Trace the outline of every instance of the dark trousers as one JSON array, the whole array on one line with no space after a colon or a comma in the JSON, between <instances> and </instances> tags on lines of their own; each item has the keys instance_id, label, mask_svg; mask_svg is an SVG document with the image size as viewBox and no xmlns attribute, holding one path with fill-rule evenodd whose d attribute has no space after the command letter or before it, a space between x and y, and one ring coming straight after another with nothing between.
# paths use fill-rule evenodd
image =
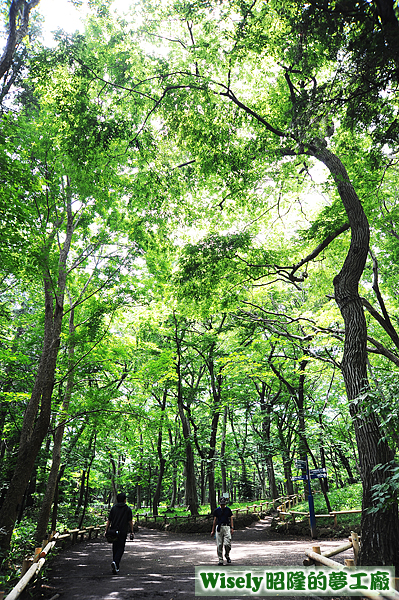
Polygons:
<instances>
[{"instance_id":1,"label":"dark trousers","mask_svg":"<svg viewBox=\"0 0 399 600\"><path fill-rule=\"evenodd\" d=\"M117 568L119 569L119 564L125 549L126 538L126 534L121 534L119 539L113 543L112 547L113 551L113 560L115 563Z\"/></svg>"}]
</instances>

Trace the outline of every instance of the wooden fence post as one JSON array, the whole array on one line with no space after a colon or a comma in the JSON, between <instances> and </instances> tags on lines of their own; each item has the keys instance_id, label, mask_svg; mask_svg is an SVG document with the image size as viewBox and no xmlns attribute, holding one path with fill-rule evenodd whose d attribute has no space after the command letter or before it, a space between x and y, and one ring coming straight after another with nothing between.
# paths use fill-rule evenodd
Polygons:
<instances>
[{"instance_id":1,"label":"wooden fence post","mask_svg":"<svg viewBox=\"0 0 399 600\"><path fill-rule=\"evenodd\" d=\"M40 554L42 550L43 545L42 547L37 547L35 548L33 562L37 562L39 560Z\"/></svg>"},{"instance_id":2,"label":"wooden fence post","mask_svg":"<svg viewBox=\"0 0 399 600\"><path fill-rule=\"evenodd\" d=\"M77 543L77 536L79 529L72 529L74 530L70 530L71 542L73 544Z\"/></svg>"},{"instance_id":3,"label":"wooden fence post","mask_svg":"<svg viewBox=\"0 0 399 600\"><path fill-rule=\"evenodd\" d=\"M24 558L23 561L21 569L21 577L27 572L33 563L33 559L31 558ZM1 596L0 595L0 600L1 600Z\"/></svg>"},{"instance_id":4,"label":"wooden fence post","mask_svg":"<svg viewBox=\"0 0 399 600\"><path fill-rule=\"evenodd\" d=\"M358 557L360 549L359 538L358 534L355 532L351 532L351 537L353 546L354 558L354 564L357 565L358 561Z\"/></svg>"}]
</instances>

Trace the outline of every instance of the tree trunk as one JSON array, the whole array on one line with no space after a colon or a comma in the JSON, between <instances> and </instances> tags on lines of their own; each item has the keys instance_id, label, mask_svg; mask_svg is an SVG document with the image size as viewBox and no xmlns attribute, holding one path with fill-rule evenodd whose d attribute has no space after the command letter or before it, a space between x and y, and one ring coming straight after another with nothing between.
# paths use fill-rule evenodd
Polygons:
<instances>
[{"instance_id":1,"label":"tree trunk","mask_svg":"<svg viewBox=\"0 0 399 600\"><path fill-rule=\"evenodd\" d=\"M67 212L68 216L64 242L59 254L58 273L57 281L53 281L49 270L45 270L43 279L44 287L45 314L44 325L44 339L42 352L31 396L25 412L20 437L15 470L0 512L0 549L8 550L17 515L37 457L44 439L48 431L51 414L51 401L62 326L64 298L67 275L66 263L70 248L74 229L71 207L71 199L67 197ZM57 232L53 231L53 236L49 238L43 252L49 264L53 238Z\"/></svg>"},{"instance_id":2,"label":"tree trunk","mask_svg":"<svg viewBox=\"0 0 399 600\"><path fill-rule=\"evenodd\" d=\"M83 527L83 523L89 500L89 482L91 467L95 457L96 447L96 433L95 431L90 441L89 449L91 452L91 456L87 468L87 472L85 484L84 495L83 507L82 514L79 521L78 526L79 530Z\"/></svg>"},{"instance_id":3,"label":"tree trunk","mask_svg":"<svg viewBox=\"0 0 399 600\"><path fill-rule=\"evenodd\" d=\"M176 465L173 465L172 470L172 491L171 498L169 504L170 508L174 508L175 505L177 501L177 469Z\"/></svg>"},{"instance_id":4,"label":"tree trunk","mask_svg":"<svg viewBox=\"0 0 399 600\"><path fill-rule=\"evenodd\" d=\"M151 464L149 464L147 469L148 483L147 491L146 506L151 507L151 485L152 473L152 469Z\"/></svg>"},{"instance_id":5,"label":"tree trunk","mask_svg":"<svg viewBox=\"0 0 399 600\"><path fill-rule=\"evenodd\" d=\"M334 447L337 454L342 464L348 475L348 483L351 484L356 483L356 478L353 472L348 458L347 457L339 447L338 445Z\"/></svg>"},{"instance_id":6,"label":"tree trunk","mask_svg":"<svg viewBox=\"0 0 399 600\"><path fill-rule=\"evenodd\" d=\"M74 512L75 517L78 517L80 509L83 503L84 499L85 488L86 482L86 471L84 468L81 473L80 487L79 490L79 496L75 509L75 514Z\"/></svg>"},{"instance_id":7,"label":"tree trunk","mask_svg":"<svg viewBox=\"0 0 399 600\"><path fill-rule=\"evenodd\" d=\"M328 493L327 483L327 479L320 479L320 485L326 504L327 510L330 514L332 512L332 508L329 500Z\"/></svg>"},{"instance_id":8,"label":"tree trunk","mask_svg":"<svg viewBox=\"0 0 399 600\"><path fill-rule=\"evenodd\" d=\"M111 487L112 485L111 502L112 504L116 503L116 499L118 491L117 492L117 487L116 483L118 472L115 460L109 448L107 448L109 457L110 458L111 468ZM141 473L141 468L140 471Z\"/></svg>"},{"instance_id":9,"label":"tree trunk","mask_svg":"<svg viewBox=\"0 0 399 600\"><path fill-rule=\"evenodd\" d=\"M221 470L222 484L222 493L227 493L227 481L226 458L226 440L227 418L227 407L225 407L223 415L223 420L221 436L220 459Z\"/></svg>"},{"instance_id":10,"label":"tree trunk","mask_svg":"<svg viewBox=\"0 0 399 600\"><path fill-rule=\"evenodd\" d=\"M42 354L32 395L24 416L15 470L0 512L0 548L8 549L16 518L38 454L42 443L47 433L51 414L51 398L54 382L54 376L59 345L59 337L61 326L62 314L60 308L57 304L55 317L53 322L52 297L50 284L47 280L45 284L46 294L46 306L45 337Z\"/></svg>"},{"instance_id":11,"label":"tree trunk","mask_svg":"<svg viewBox=\"0 0 399 600\"><path fill-rule=\"evenodd\" d=\"M213 514L217 507L216 495L215 482L215 463L214 459L216 448L216 437L219 418L220 413L218 409L216 409L213 416L211 427L211 434L209 444L208 458L207 465L207 475L209 492L209 496L210 512Z\"/></svg>"},{"instance_id":12,"label":"tree trunk","mask_svg":"<svg viewBox=\"0 0 399 600\"><path fill-rule=\"evenodd\" d=\"M57 527L58 506L59 500L59 488L61 479L65 470L66 466L64 463L59 470L57 478L56 488L55 490L53 502L53 508L51 518L51 530L52 532L56 531Z\"/></svg>"},{"instance_id":13,"label":"tree trunk","mask_svg":"<svg viewBox=\"0 0 399 600\"><path fill-rule=\"evenodd\" d=\"M52 463L40 511L38 517L35 538L37 545L44 539L49 521L51 511L51 507L58 482L58 475L61 462L61 449L65 426L65 417L68 413L74 382L74 337L75 333L74 318L74 310L71 308L69 319L69 332L70 338L68 354L68 374L66 387L61 412L62 416L62 420L55 429L52 456Z\"/></svg>"},{"instance_id":14,"label":"tree trunk","mask_svg":"<svg viewBox=\"0 0 399 600\"><path fill-rule=\"evenodd\" d=\"M276 484L274 468L272 456L268 455L265 460L266 467L267 471L267 475L269 486L270 493L272 498L275 499L278 497L278 492Z\"/></svg>"},{"instance_id":15,"label":"tree trunk","mask_svg":"<svg viewBox=\"0 0 399 600\"><path fill-rule=\"evenodd\" d=\"M1 80L10 68L16 48L28 31L30 13L33 8L38 5L40 0L30 0L30 2L25 0L12 0L9 12L9 32L6 44L0 62L0 78Z\"/></svg>"},{"instance_id":16,"label":"tree trunk","mask_svg":"<svg viewBox=\"0 0 399 600\"><path fill-rule=\"evenodd\" d=\"M177 466L176 461L177 460L173 459L172 468L172 493L169 505L170 505L170 509L174 507L177 501ZM170 447L172 448L174 446L173 441L172 433L170 429L168 429Z\"/></svg>"},{"instance_id":17,"label":"tree trunk","mask_svg":"<svg viewBox=\"0 0 399 600\"><path fill-rule=\"evenodd\" d=\"M262 434L262 452L265 458L265 463L267 470L267 475L270 493L273 499L277 498L279 494L277 489L273 462L273 458L271 434L271 417L274 405L280 396L280 391L271 398L266 399L267 386L265 382L261 381L261 386L255 381L254 383L259 396L262 419L262 424L261 428Z\"/></svg>"},{"instance_id":18,"label":"tree trunk","mask_svg":"<svg viewBox=\"0 0 399 600\"><path fill-rule=\"evenodd\" d=\"M45 281L46 293L46 309L45 338L42 355L33 391L24 417L15 469L8 491L0 512L0 522L2 526L0 533L0 547L8 548L18 510L33 469L38 452L46 435L50 421L51 407L51 398L54 381L54 375L59 344L59 337L61 321L60 310L56 308L57 325L53 328L51 294L49 282ZM38 410L40 415L36 418Z\"/></svg>"},{"instance_id":19,"label":"tree trunk","mask_svg":"<svg viewBox=\"0 0 399 600\"><path fill-rule=\"evenodd\" d=\"M206 471L203 460L201 460L200 467L200 480L199 484L200 488L200 502L203 506L206 502L206 482L207 480L206 475Z\"/></svg>"},{"instance_id":20,"label":"tree trunk","mask_svg":"<svg viewBox=\"0 0 399 600\"><path fill-rule=\"evenodd\" d=\"M27 487L24 494L19 510L17 518L17 525L18 523L19 525L22 520L24 511L27 505L27 499L29 495L31 497L32 493L34 493L36 488L36 478L37 474L35 470L32 477L33 478L31 478Z\"/></svg>"},{"instance_id":21,"label":"tree trunk","mask_svg":"<svg viewBox=\"0 0 399 600\"><path fill-rule=\"evenodd\" d=\"M283 457L283 461L284 475L286 483L286 489L287 495L291 495L294 494L294 490L292 480L292 474L291 461L284 460L284 455Z\"/></svg>"},{"instance_id":22,"label":"tree trunk","mask_svg":"<svg viewBox=\"0 0 399 600\"><path fill-rule=\"evenodd\" d=\"M215 463L214 459L216 451L217 435L220 413L221 394L222 382L222 375L220 371L215 375L215 368L213 356L214 344L212 344L209 351L209 356L207 361L207 365L210 377L213 404L212 405L213 413L211 425L211 433L209 441L209 449L207 459L207 471L209 491L209 496L210 512L213 514L217 507L215 483ZM225 317L223 317L218 330L220 331L224 323Z\"/></svg>"},{"instance_id":23,"label":"tree trunk","mask_svg":"<svg viewBox=\"0 0 399 600\"><path fill-rule=\"evenodd\" d=\"M184 409L181 402L179 404L179 414L182 421L183 437L185 444L185 452L186 456L185 465L185 500L190 510L191 516L198 516L199 512L198 509L198 500L196 486L194 455L193 449L191 443L191 434L188 419L184 413Z\"/></svg>"},{"instance_id":24,"label":"tree trunk","mask_svg":"<svg viewBox=\"0 0 399 600\"><path fill-rule=\"evenodd\" d=\"M217 507L217 497L215 485L214 461L213 460L209 462L207 471L208 475L209 496L210 512L213 514Z\"/></svg>"},{"instance_id":25,"label":"tree trunk","mask_svg":"<svg viewBox=\"0 0 399 600\"><path fill-rule=\"evenodd\" d=\"M292 439L293 431L291 427L287 427L288 431L286 436L284 436L283 424L283 420L280 420L277 415L277 433L279 441L279 445L281 449L281 457L283 465L287 491L288 494L294 494L294 488L292 482L292 455L291 451Z\"/></svg>"},{"instance_id":26,"label":"tree trunk","mask_svg":"<svg viewBox=\"0 0 399 600\"><path fill-rule=\"evenodd\" d=\"M185 452L186 456L185 465L186 476L185 483L186 502L189 507L192 516L198 516L198 500L196 486L194 455L191 439L191 435L190 424L184 408L181 372L181 341L178 336L177 331L177 321L175 316L175 340L177 352L176 368L177 378L177 401L178 411L182 426L183 438L185 446Z\"/></svg>"},{"instance_id":27,"label":"tree trunk","mask_svg":"<svg viewBox=\"0 0 399 600\"><path fill-rule=\"evenodd\" d=\"M349 250L341 270L334 279L335 299L340 310L345 324L344 354L341 367L348 399L350 403L349 407L354 423L359 456L363 489L362 510L362 542L359 560L359 565L393 565L399 569L399 531L398 506L396 501L371 514L367 509L376 507L372 497L372 486L386 481L386 471L373 468L380 464L385 465L393 460L393 453L387 444L379 423L372 409L372 400L368 398L369 386L367 375L367 327L362 302L359 295L358 286L366 261L369 248L369 224L360 201L340 160L326 148L324 140L318 140L313 149L314 156L326 165L333 177L347 214L351 229L351 241Z\"/></svg>"},{"instance_id":28,"label":"tree trunk","mask_svg":"<svg viewBox=\"0 0 399 600\"><path fill-rule=\"evenodd\" d=\"M159 471L158 475L157 484L153 499L153 514L158 516L158 508L161 496L162 484L163 476L165 472L166 459L161 456L159 466Z\"/></svg>"},{"instance_id":29,"label":"tree trunk","mask_svg":"<svg viewBox=\"0 0 399 600\"><path fill-rule=\"evenodd\" d=\"M162 488L162 483L166 464L166 460L163 456L162 448L163 430L163 424L167 398L167 391L165 388L163 395L162 402L157 399L160 405L161 409L161 416L159 428L158 432L157 449L158 456L159 460L159 469L156 488L153 499L153 514L158 516L158 507L160 500Z\"/></svg>"}]
</instances>

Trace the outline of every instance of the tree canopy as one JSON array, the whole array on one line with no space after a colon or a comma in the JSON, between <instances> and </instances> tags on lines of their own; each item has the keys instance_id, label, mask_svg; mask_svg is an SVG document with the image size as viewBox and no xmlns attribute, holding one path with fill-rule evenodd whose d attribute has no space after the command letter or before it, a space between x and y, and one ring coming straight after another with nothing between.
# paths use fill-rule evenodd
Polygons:
<instances>
[{"instance_id":1,"label":"tree canopy","mask_svg":"<svg viewBox=\"0 0 399 600\"><path fill-rule=\"evenodd\" d=\"M76 506L76 517L81 523L89 502L110 502L123 487L138 509L145 503L156 515L161 506L187 505L194 516L205 503L214 510L218 492L245 499L292 493L295 460L307 455L315 467L328 467L330 486L363 484L361 565L398 564L399 528L397 498L398 413L395 402L399 361L397 270L398 238L398 12L394 2L306 2L273 0L268 2L138 2L123 19L113 13L108 2L92 2L84 34L58 33L54 49L41 45L31 12L38 2L11 2L7 16L10 33L1 67L0 193L1 261L0 291L1 447L0 546L7 551L16 523L32 512L37 522L36 537L40 541L64 503ZM328 502L328 486L319 484Z\"/></svg>"}]
</instances>

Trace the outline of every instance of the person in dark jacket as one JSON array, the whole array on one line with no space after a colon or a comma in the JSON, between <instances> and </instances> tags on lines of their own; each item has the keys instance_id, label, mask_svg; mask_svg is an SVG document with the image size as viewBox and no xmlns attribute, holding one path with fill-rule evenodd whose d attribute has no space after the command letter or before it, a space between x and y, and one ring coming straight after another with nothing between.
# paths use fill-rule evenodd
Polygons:
<instances>
[{"instance_id":1,"label":"person in dark jacket","mask_svg":"<svg viewBox=\"0 0 399 600\"><path fill-rule=\"evenodd\" d=\"M113 559L111 566L113 574L118 574L120 562L125 549L126 537L129 529L131 541L134 537L133 529L132 512L131 508L126 503L126 493L119 493L117 496L117 503L112 506L106 525L105 536L109 528L111 528L118 531L118 539L113 542Z\"/></svg>"},{"instance_id":2,"label":"person in dark jacket","mask_svg":"<svg viewBox=\"0 0 399 600\"><path fill-rule=\"evenodd\" d=\"M220 506L214 511L213 516L214 516L211 536L213 536L216 528L216 540L219 565L223 565L223 546L225 551L226 560L229 565L231 562L230 556L231 544L231 537L233 533L233 515L231 509L226 506L227 501L226 497L220 497Z\"/></svg>"}]
</instances>

